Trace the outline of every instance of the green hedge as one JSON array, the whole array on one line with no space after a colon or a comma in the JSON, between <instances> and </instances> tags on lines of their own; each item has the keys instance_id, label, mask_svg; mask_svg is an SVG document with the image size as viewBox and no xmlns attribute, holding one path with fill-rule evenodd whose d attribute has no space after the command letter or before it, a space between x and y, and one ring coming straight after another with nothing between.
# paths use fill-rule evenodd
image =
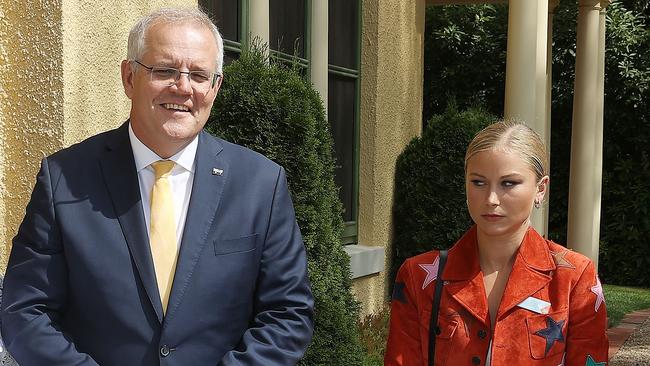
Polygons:
<instances>
[{"instance_id":1,"label":"green hedge","mask_svg":"<svg viewBox=\"0 0 650 366\"><path fill-rule=\"evenodd\" d=\"M650 31L646 19L625 8L634 6L635 1L615 1L607 9L605 79L603 173L601 214L599 271L603 283L640 286L650 286L650 246L647 241L650 234L650 194L648 190L650 175ZM550 211L549 237L561 243L566 243L573 83L574 77L577 3L563 0L555 18L557 31L554 41L553 92Z\"/></svg>"},{"instance_id":2,"label":"green hedge","mask_svg":"<svg viewBox=\"0 0 650 366\"><path fill-rule=\"evenodd\" d=\"M646 243L650 235L650 194L647 186L650 181L650 4L647 0L622 0L613 2L607 9L605 78L604 142L600 256L599 271L603 282L625 285L650 286L650 246ZM503 98L507 25L507 5L489 5L464 6L432 6L427 8L425 33L424 106L425 115L441 113L448 100L455 100L461 108L471 105L480 105L490 112L500 114L503 110ZM561 0L554 17L553 48L551 162L549 238L561 243L566 243L571 132L578 5L575 0Z\"/></svg>"},{"instance_id":3,"label":"green hedge","mask_svg":"<svg viewBox=\"0 0 650 366\"><path fill-rule=\"evenodd\" d=\"M263 154L285 167L297 218L307 250L309 275L315 299L315 338L300 365L361 365L362 356L356 324L359 312L358 305L350 291L350 279L349 258L343 250L340 239L342 231L342 208L334 181L334 163L332 141L321 100L309 83L302 78L297 71L273 63L269 64L259 49L243 52L240 59L225 67L223 85L212 109L211 117L206 126L210 132L227 140L246 146Z\"/></svg>"},{"instance_id":4,"label":"green hedge","mask_svg":"<svg viewBox=\"0 0 650 366\"><path fill-rule=\"evenodd\" d=\"M393 275L406 258L433 249L444 249L450 247L471 225L471 220L467 211L464 181L464 157L467 146L476 133L495 120L494 116L480 109L471 109L459 113L452 105L443 115L435 115L428 123L421 137L414 138L397 160L396 173L394 215L394 248Z\"/></svg>"}]
</instances>

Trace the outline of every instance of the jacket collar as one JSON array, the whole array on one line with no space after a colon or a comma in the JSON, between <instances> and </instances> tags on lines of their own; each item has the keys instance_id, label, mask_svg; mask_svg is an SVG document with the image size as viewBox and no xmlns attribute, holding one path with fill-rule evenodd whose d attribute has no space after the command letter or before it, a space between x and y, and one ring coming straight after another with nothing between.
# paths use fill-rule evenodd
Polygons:
<instances>
[{"instance_id":1,"label":"jacket collar","mask_svg":"<svg viewBox=\"0 0 650 366\"><path fill-rule=\"evenodd\" d=\"M450 249L447 264L443 272L442 279L447 282L446 291L469 312L484 323L489 325L488 307L482 273L480 268L477 238L477 229L475 225ZM546 242L533 228L529 227L516 254L514 263L502 298L497 317L500 318L510 310L545 286L552 279L548 272L555 270L556 266L550 254Z\"/></svg>"},{"instance_id":2,"label":"jacket collar","mask_svg":"<svg viewBox=\"0 0 650 366\"><path fill-rule=\"evenodd\" d=\"M477 229L475 224L454 245L449 251L449 257L443 273L443 280L454 281L471 280L481 271L480 266L477 239ZM519 261L528 269L545 272L555 270L556 266L552 257L545 239L538 234L531 226L527 231L516 254L515 263Z\"/></svg>"}]
</instances>

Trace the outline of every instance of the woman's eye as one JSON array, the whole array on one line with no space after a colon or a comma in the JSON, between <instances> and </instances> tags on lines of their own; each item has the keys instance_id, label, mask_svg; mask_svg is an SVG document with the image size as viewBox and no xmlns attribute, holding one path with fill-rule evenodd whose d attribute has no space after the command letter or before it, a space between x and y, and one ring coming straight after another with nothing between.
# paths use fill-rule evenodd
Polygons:
<instances>
[{"instance_id":1,"label":"woman's eye","mask_svg":"<svg viewBox=\"0 0 650 366\"><path fill-rule=\"evenodd\" d=\"M480 180L474 179L475 180L471 180L471 183L475 186L484 186L485 184L484 182Z\"/></svg>"},{"instance_id":2,"label":"woman's eye","mask_svg":"<svg viewBox=\"0 0 650 366\"><path fill-rule=\"evenodd\" d=\"M502 184L502 186L507 187L512 187L518 184L519 184L519 182L513 181L503 181Z\"/></svg>"}]
</instances>

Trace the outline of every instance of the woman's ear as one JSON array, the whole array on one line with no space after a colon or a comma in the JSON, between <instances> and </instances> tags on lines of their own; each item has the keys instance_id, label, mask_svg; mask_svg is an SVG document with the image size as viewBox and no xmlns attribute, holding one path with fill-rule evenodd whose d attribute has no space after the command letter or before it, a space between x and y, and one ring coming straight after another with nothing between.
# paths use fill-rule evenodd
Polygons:
<instances>
[{"instance_id":1,"label":"woman's ear","mask_svg":"<svg viewBox=\"0 0 650 366\"><path fill-rule=\"evenodd\" d=\"M545 176L541 178L537 184L537 190L535 198L535 202L542 203L546 194L548 190L549 184L550 179L549 176Z\"/></svg>"}]
</instances>

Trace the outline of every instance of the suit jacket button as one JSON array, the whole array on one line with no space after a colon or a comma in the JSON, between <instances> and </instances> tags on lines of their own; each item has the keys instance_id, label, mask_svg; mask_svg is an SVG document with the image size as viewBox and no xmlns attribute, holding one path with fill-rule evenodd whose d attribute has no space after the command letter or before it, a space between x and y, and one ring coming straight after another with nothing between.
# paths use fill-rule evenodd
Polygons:
<instances>
[{"instance_id":1,"label":"suit jacket button","mask_svg":"<svg viewBox=\"0 0 650 366\"><path fill-rule=\"evenodd\" d=\"M487 332L485 330L481 329L478 333L478 337L481 339L483 339L487 336Z\"/></svg>"},{"instance_id":2,"label":"suit jacket button","mask_svg":"<svg viewBox=\"0 0 650 366\"><path fill-rule=\"evenodd\" d=\"M472 359L472 363L475 365L480 365L481 361L479 357L477 356L473 356Z\"/></svg>"},{"instance_id":3,"label":"suit jacket button","mask_svg":"<svg viewBox=\"0 0 650 366\"><path fill-rule=\"evenodd\" d=\"M163 357L167 357L170 353L170 349L167 345L163 345L160 349L160 355Z\"/></svg>"}]
</instances>

